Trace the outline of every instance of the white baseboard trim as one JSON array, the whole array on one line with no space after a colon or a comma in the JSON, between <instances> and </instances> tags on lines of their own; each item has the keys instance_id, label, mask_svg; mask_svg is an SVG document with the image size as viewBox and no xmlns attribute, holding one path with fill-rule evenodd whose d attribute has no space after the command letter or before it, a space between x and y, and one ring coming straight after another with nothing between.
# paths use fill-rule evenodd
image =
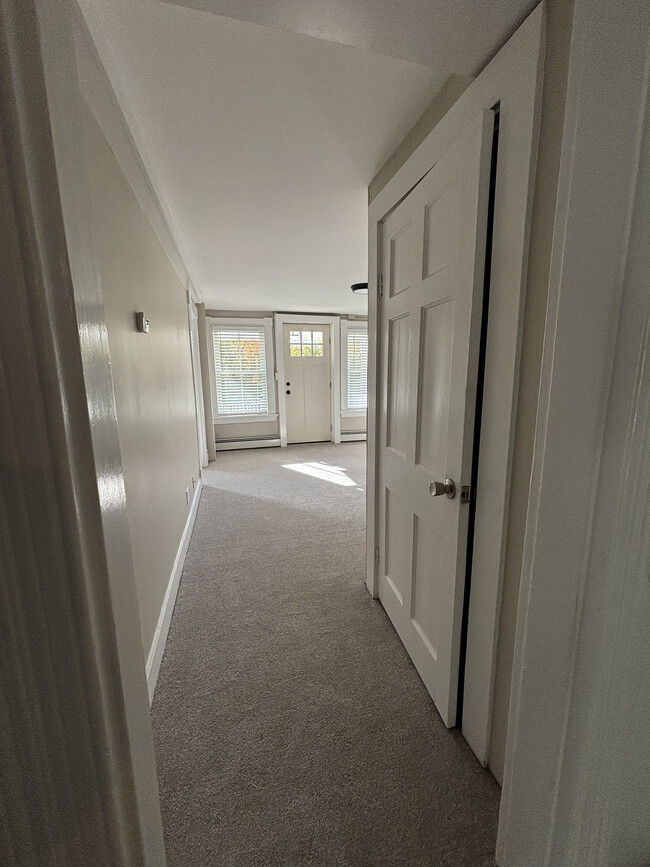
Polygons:
<instances>
[{"instance_id":1,"label":"white baseboard trim","mask_svg":"<svg viewBox=\"0 0 650 867\"><path fill-rule=\"evenodd\" d=\"M222 441L216 440L216 451L255 448L278 447L282 444L279 438L270 439L248 440L244 439L240 440L230 440Z\"/></svg>"},{"instance_id":2,"label":"white baseboard trim","mask_svg":"<svg viewBox=\"0 0 650 867\"><path fill-rule=\"evenodd\" d=\"M363 441L367 440L367 432L356 432L344 433L342 432L340 436L341 438L341 442L352 441Z\"/></svg>"},{"instance_id":3,"label":"white baseboard trim","mask_svg":"<svg viewBox=\"0 0 650 867\"><path fill-rule=\"evenodd\" d=\"M186 555L196 517L202 484L203 480L199 479L194 494L191 506L180 542L165 595L146 665L146 673L150 705L153 700L156 685L170 625Z\"/></svg>"}]
</instances>

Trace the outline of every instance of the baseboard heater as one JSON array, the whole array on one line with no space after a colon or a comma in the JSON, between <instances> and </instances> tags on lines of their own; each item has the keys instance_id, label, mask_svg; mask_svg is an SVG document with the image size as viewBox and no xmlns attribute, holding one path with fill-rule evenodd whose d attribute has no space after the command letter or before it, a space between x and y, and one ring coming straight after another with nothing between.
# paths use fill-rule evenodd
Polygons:
<instances>
[{"instance_id":1,"label":"baseboard heater","mask_svg":"<svg viewBox=\"0 0 650 867\"><path fill-rule=\"evenodd\" d=\"M359 441L367 439L367 431L341 431L340 437L342 442L347 441Z\"/></svg>"},{"instance_id":2,"label":"baseboard heater","mask_svg":"<svg viewBox=\"0 0 650 867\"><path fill-rule=\"evenodd\" d=\"M227 439L223 438L215 440L216 451L227 450L253 448L278 447L281 445L281 439L276 435L267 435L265 436L247 437L231 438Z\"/></svg>"}]
</instances>

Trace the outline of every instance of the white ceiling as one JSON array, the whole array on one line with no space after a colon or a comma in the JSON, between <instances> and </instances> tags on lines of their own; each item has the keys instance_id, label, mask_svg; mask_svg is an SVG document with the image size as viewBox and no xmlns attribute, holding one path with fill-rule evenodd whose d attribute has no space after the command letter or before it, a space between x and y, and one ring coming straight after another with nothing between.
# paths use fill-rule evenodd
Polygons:
<instances>
[{"instance_id":1,"label":"white ceiling","mask_svg":"<svg viewBox=\"0 0 650 867\"><path fill-rule=\"evenodd\" d=\"M351 293L349 284L367 279L367 185L451 73L474 71L520 17L524 0L502 0L502 12L469 29L464 61L448 56L449 31L435 42L441 62L434 67L388 55L421 55L429 39L421 37L409 16L400 14L390 47L390 30L393 13L453 6L465 10L457 21L472 20L477 1L382 3L382 14L369 15L379 4L374 0L309 1L191 0L232 17L150 0L79 0L159 197L171 216L171 227L197 290L209 308L364 313L367 301ZM253 15L259 24L235 19Z\"/></svg>"}]
</instances>

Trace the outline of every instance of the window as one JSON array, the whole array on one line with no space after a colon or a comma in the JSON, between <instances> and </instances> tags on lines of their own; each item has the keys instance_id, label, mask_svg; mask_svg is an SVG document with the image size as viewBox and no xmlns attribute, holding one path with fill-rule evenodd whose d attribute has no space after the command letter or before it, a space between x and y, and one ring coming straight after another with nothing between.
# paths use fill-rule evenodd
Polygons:
<instances>
[{"instance_id":1,"label":"window","mask_svg":"<svg viewBox=\"0 0 650 867\"><path fill-rule=\"evenodd\" d=\"M367 374L368 340L367 324L364 322L344 321L342 321L342 411L358 416L366 412L367 406Z\"/></svg>"},{"instance_id":2,"label":"window","mask_svg":"<svg viewBox=\"0 0 650 867\"><path fill-rule=\"evenodd\" d=\"M323 331L299 331L290 331L290 355L296 357L323 357L324 353L323 348Z\"/></svg>"},{"instance_id":3,"label":"window","mask_svg":"<svg viewBox=\"0 0 650 867\"><path fill-rule=\"evenodd\" d=\"M270 321L256 320L237 322L212 320L212 342L214 365L214 380L213 397L215 401L215 420L221 423L231 421L244 421L269 418L275 409L275 403Z\"/></svg>"}]
</instances>

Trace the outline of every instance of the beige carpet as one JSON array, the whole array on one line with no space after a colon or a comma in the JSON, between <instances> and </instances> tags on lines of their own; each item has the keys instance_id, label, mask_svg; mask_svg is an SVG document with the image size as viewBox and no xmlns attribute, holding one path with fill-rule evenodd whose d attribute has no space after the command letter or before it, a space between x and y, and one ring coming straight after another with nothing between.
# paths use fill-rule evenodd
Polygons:
<instances>
[{"instance_id":1,"label":"beige carpet","mask_svg":"<svg viewBox=\"0 0 650 867\"><path fill-rule=\"evenodd\" d=\"M494 779L479 766L461 736L446 730L380 604L371 600L364 587L364 443L222 452L208 470L152 708L164 822L170 867L277 865L441 865L492 866L500 794Z\"/></svg>"}]
</instances>

